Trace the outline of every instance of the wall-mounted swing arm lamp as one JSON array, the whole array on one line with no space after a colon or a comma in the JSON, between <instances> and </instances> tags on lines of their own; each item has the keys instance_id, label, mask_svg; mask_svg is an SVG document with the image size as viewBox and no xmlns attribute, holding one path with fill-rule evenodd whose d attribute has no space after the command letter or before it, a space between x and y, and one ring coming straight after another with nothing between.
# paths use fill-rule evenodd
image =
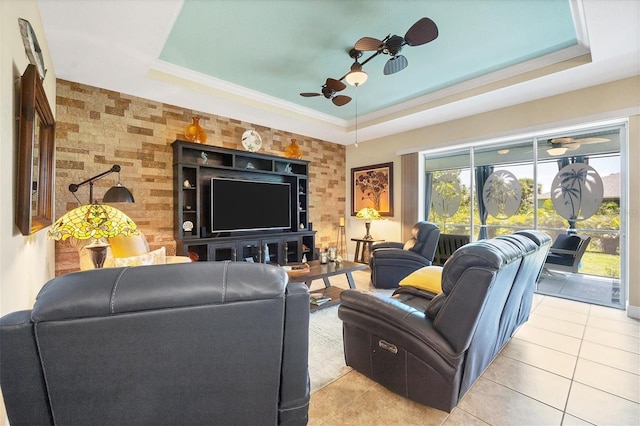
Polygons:
<instances>
[{"instance_id":1,"label":"wall-mounted swing arm lamp","mask_svg":"<svg viewBox=\"0 0 640 426\"><path fill-rule=\"evenodd\" d=\"M104 195L103 202L127 202L132 203L134 202L134 198L131 192L121 184L119 174L121 169L120 165L113 165L109 170L92 177L78 184L70 184L68 188L70 192L75 193L83 185L89 184L90 188L89 193L89 203L93 204L94 201L93 196L93 186L94 182L112 173L117 172L118 174L118 180L117 184L109 189Z\"/></svg>"}]
</instances>

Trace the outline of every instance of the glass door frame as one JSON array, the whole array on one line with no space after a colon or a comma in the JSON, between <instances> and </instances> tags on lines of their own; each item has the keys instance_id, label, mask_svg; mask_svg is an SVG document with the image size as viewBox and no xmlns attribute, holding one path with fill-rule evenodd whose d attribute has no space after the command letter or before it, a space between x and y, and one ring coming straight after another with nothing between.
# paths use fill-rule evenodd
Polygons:
<instances>
[{"instance_id":1,"label":"glass door frame","mask_svg":"<svg viewBox=\"0 0 640 426\"><path fill-rule=\"evenodd\" d=\"M443 154L462 155L466 150L469 156L470 177L470 236L472 241L477 240L478 228L475 222L476 197L475 170L476 151L489 147L497 149L506 148L525 141L532 141L533 147L532 154L534 189L538 186L538 165L540 160L538 156L538 144L560 135L574 136L602 131L618 132L619 138L620 172L620 197L619 202L620 214L619 241L620 269L619 273L620 287L620 308L626 309L629 280L628 279L628 231L629 215L628 200L629 196L628 169L628 119L618 119L588 125L576 126L543 131L522 135L517 135L488 140L486 139L454 146L430 150L420 151L419 172L421 177L419 181L419 208L418 217L428 220L425 216L427 208L425 204L425 177L427 172L426 163L428 156L436 155L441 158ZM538 192L534 190L533 228L538 229Z\"/></svg>"}]
</instances>

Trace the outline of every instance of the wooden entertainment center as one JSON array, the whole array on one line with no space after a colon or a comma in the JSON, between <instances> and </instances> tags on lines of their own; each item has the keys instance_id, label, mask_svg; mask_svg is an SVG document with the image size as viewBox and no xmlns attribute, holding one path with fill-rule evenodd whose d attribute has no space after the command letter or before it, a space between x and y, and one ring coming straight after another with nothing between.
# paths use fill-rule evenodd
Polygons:
<instances>
[{"instance_id":1,"label":"wooden entertainment center","mask_svg":"<svg viewBox=\"0 0 640 426\"><path fill-rule=\"evenodd\" d=\"M309 173L307 161L231 149L177 140L172 143L173 151L174 195L174 233L177 253L197 258L202 261L246 261L284 264L301 262L304 255L309 261L314 259L315 247L315 231L309 229L308 205ZM270 230L249 230L234 232L211 232L211 182L213 178L263 182L278 184L288 184L290 189L290 223L288 229ZM270 206L256 206L254 214L258 214Z\"/></svg>"}]
</instances>

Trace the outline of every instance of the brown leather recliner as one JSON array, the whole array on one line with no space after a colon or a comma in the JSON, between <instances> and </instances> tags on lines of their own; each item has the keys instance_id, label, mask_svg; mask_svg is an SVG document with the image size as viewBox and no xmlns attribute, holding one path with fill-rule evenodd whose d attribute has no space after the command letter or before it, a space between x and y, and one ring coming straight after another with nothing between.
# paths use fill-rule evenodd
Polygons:
<instances>
[{"instance_id":1,"label":"brown leather recliner","mask_svg":"<svg viewBox=\"0 0 640 426\"><path fill-rule=\"evenodd\" d=\"M377 288L393 289L398 287L400 281L409 274L421 268L432 264L439 238L440 230L434 223L422 221L415 224L411 231L413 237L404 243L396 242L380 242L372 244L370 260L371 277L372 285Z\"/></svg>"}]
</instances>

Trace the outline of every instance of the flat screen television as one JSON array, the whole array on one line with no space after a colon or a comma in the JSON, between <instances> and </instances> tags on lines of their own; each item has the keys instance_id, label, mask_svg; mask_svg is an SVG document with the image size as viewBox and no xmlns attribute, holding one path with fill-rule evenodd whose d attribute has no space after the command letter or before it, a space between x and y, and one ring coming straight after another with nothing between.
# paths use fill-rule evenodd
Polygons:
<instances>
[{"instance_id":1,"label":"flat screen television","mask_svg":"<svg viewBox=\"0 0 640 426\"><path fill-rule=\"evenodd\" d=\"M229 179L213 177L211 181L211 232L215 233L222 232L231 232L261 230L282 230L291 228L291 185L286 183Z\"/></svg>"}]
</instances>

